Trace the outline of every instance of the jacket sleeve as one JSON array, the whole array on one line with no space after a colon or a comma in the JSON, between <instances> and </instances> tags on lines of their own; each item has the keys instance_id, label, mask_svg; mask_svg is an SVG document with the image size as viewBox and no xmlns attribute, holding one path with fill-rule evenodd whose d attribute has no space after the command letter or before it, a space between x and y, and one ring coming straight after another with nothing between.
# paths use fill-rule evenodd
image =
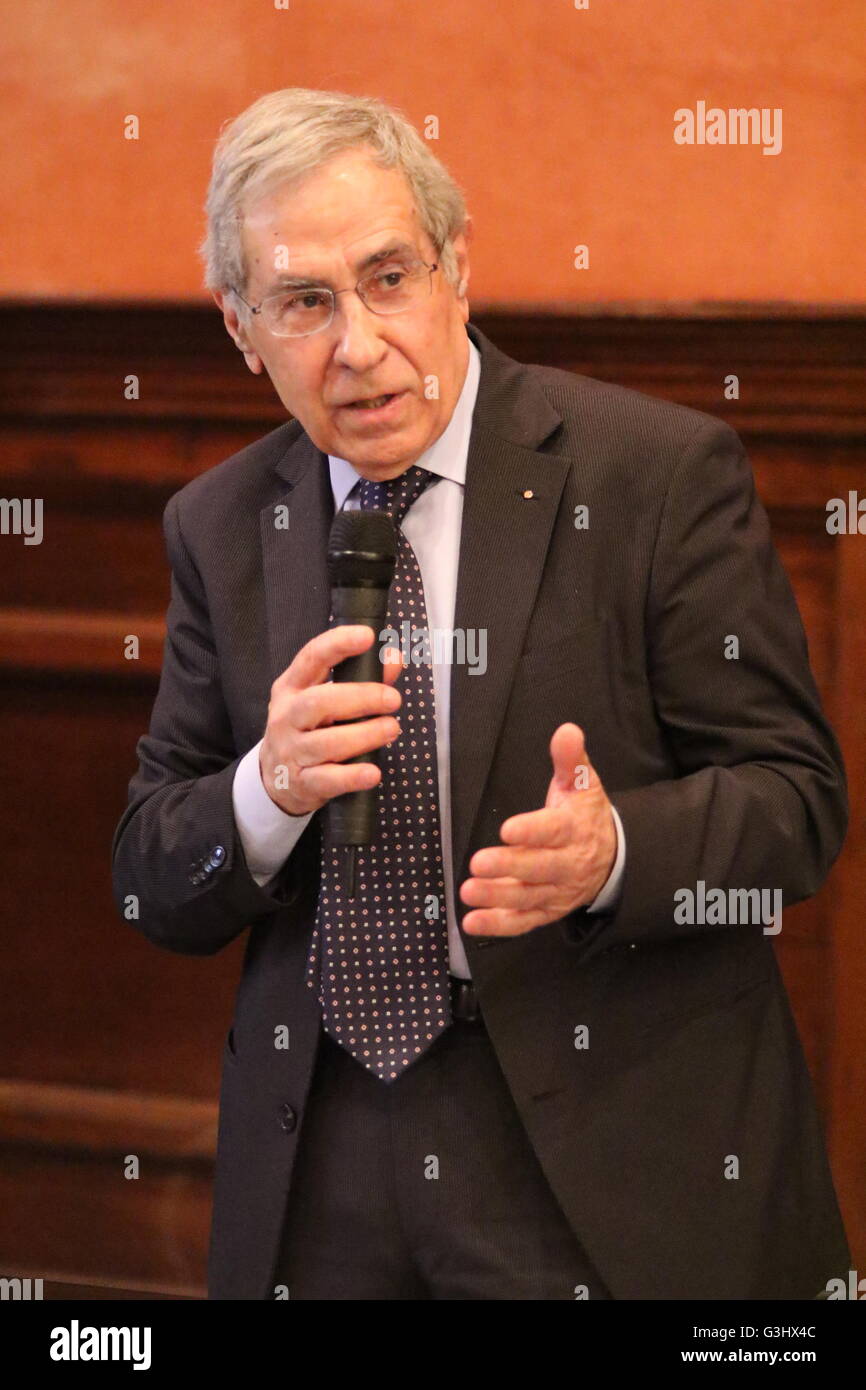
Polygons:
<instances>
[{"instance_id":1,"label":"jacket sleeve","mask_svg":"<svg viewBox=\"0 0 866 1390\"><path fill-rule=\"evenodd\" d=\"M175 951L198 955L213 954L234 939L244 928L285 908L299 896L304 859L299 841L277 878L264 889L254 881L246 862L233 811L232 782L243 752L236 749L221 687L219 665L212 636L204 588L180 531L176 494L165 507L163 525L171 572L171 591L161 677L148 732L137 742L138 769L130 781L128 804L114 834L111 854L113 894L119 913L153 942ZM302 840L318 832L312 822Z\"/></svg>"},{"instance_id":2,"label":"jacket sleeve","mask_svg":"<svg viewBox=\"0 0 866 1390\"><path fill-rule=\"evenodd\" d=\"M824 716L809 664L807 643L792 589L772 542L768 518L755 490L751 467L736 432L713 420L686 447L671 478L655 541L646 611L647 659L656 713L679 774L669 780L608 794L623 823L627 853L621 894L614 911L594 919L581 911L564 920L564 938L591 956L616 945L657 941L716 928L676 921L677 890L695 890L699 879L710 889L780 889L783 909L817 892L842 846L848 819L846 778L839 746ZM762 925L747 924L726 929L762 931Z\"/></svg>"}]
</instances>

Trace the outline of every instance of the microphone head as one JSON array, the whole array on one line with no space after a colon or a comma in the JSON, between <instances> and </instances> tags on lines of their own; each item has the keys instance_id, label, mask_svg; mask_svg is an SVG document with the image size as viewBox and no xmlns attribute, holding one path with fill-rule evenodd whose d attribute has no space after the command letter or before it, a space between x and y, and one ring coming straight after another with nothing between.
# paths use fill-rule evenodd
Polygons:
<instances>
[{"instance_id":1,"label":"microphone head","mask_svg":"<svg viewBox=\"0 0 866 1390\"><path fill-rule=\"evenodd\" d=\"M390 514L383 510L360 510L341 510L334 518L329 537L327 558L331 587L390 587L396 566L397 540L395 524Z\"/></svg>"}]
</instances>

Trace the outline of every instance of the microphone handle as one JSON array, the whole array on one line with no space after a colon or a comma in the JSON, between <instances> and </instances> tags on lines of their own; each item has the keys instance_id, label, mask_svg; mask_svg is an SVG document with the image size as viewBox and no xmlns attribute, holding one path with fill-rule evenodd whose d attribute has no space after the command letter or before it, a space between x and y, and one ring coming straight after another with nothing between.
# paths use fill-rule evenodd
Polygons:
<instances>
[{"instance_id":1,"label":"microphone handle","mask_svg":"<svg viewBox=\"0 0 866 1390\"><path fill-rule=\"evenodd\" d=\"M328 839L331 845L363 845L372 843L375 827L380 785L348 793L332 798L327 804ZM378 586L354 585L350 587L334 587L330 593L335 625L356 624L369 626L377 636L386 627L389 590ZM338 664L333 671L333 682L383 682L383 673L379 641L374 641L369 649ZM371 762L380 767L379 748L344 759L346 763ZM359 722L355 719L337 722Z\"/></svg>"}]
</instances>

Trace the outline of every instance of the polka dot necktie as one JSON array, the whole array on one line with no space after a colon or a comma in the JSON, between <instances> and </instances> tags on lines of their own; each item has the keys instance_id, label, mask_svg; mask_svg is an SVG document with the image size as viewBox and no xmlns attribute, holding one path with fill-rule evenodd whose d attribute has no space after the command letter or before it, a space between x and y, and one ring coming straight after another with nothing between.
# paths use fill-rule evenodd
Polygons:
<instances>
[{"instance_id":1,"label":"polka dot necktie","mask_svg":"<svg viewBox=\"0 0 866 1390\"><path fill-rule=\"evenodd\" d=\"M305 982L319 992L323 1027L334 1040L381 1080L391 1083L426 1050L451 1021L445 891L439 815L435 709L432 664L410 661L399 680L404 702L396 713L402 727L397 739L379 750L381 773L374 843L357 848L357 895L351 900L345 891L341 848L323 846L320 894ZM384 509L395 519L397 556L386 625L401 633L428 629L423 584L416 556L399 523L422 491L439 477L413 465L396 479L380 483L362 480L358 489L361 509Z\"/></svg>"}]
</instances>

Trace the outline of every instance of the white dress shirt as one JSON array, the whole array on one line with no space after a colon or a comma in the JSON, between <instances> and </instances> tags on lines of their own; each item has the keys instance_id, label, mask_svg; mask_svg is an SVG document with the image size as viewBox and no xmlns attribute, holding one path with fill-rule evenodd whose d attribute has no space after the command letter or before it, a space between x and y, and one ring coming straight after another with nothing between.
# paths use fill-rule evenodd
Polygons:
<instances>
[{"instance_id":1,"label":"white dress shirt","mask_svg":"<svg viewBox=\"0 0 866 1390\"><path fill-rule=\"evenodd\" d=\"M417 557L424 585L428 629L453 629L464 488L470 433L480 374L480 354L467 335L469 356L464 384L449 423L441 435L416 461L418 466L440 476L441 481L424 491L406 514L401 526ZM262 782L259 764L260 741L240 760L233 783L233 804L236 823L252 878L263 887L277 874L314 814L290 817L272 801ZM471 974L457 924L452 863L449 734L451 664L433 662L433 674L437 736L439 804L449 946L449 973L468 979ZM328 455L335 510L359 507L359 499L349 495L362 477L347 460ZM587 911L602 911L615 901L622 879L625 860L625 836L619 814L613 809L617 838L617 853L611 875Z\"/></svg>"}]
</instances>

